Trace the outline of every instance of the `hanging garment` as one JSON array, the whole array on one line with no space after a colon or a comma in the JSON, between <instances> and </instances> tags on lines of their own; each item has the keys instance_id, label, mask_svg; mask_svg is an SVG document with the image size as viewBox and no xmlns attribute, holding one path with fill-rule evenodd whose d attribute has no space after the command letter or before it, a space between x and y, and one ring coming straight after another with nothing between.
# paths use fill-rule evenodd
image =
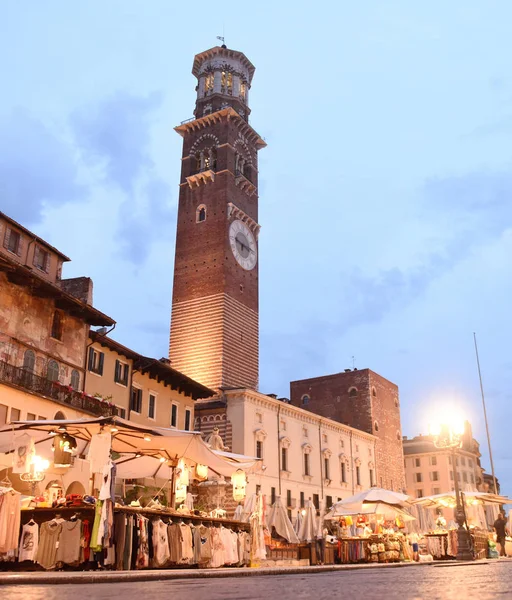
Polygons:
<instances>
[{"instance_id":1,"label":"hanging garment","mask_svg":"<svg viewBox=\"0 0 512 600\"><path fill-rule=\"evenodd\" d=\"M39 526L33 520L23 526L20 538L18 557L19 562L28 561L36 562L39 538Z\"/></svg>"},{"instance_id":2,"label":"hanging garment","mask_svg":"<svg viewBox=\"0 0 512 600\"><path fill-rule=\"evenodd\" d=\"M126 518L126 529L124 550L123 559L123 570L130 570L131 564L132 547L133 539L133 515L128 515Z\"/></svg>"},{"instance_id":3,"label":"hanging garment","mask_svg":"<svg viewBox=\"0 0 512 600\"><path fill-rule=\"evenodd\" d=\"M56 561L71 565L78 565L80 561L81 540L82 524L81 520L77 519L76 521L65 521L61 524L62 528L59 540L59 545L57 550Z\"/></svg>"},{"instance_id":4,"label":"hanging garment","mask_svg":"<svg viewBox=\"0 0 512 600\"><path fill-rule=\"evenodd\" d=\"M116 561L115 566L116 570L123 570L123 563L125 547L126 537L126 515L123 513L117 513L114 518L115 549L116 553Z\"/></svg>"},{"instance_id":5,"label":"hanging garment","mask_svg":"<svg viewBox=\"0 0 512 600\"><path fill-rule=\"evenodd\" d=\"M152 527L153 527L152 533L153 557L153 566L158 567L162 567L166 565L170 558L168 531L167 525L162 520L158 519L158 520L153 521Z\"/></svg>"},{"instance_id":6,"label":"hanging garment","mask_svg":"<svg viewBox=\"0 0 512 600\"><path fill-rule=\"evenodd\" d=\"M212 556L211 534L210 529L202 524L195 528L193 535L194 551L194 562L202 566L206 565L211 560Z\"/></svg>"},{"instance_id":7,"label":"hanging garment","mask_svg":"<svg viewBox=\"0 0 512 600\"><path fill-rule=\"evenodd\" d=\"M81 550L80 563L88 562L90 558L90 548L91 532L91 528L89 520L83 520L82 523L81 541L80 542L81 546Z\"/></svg>"},{"instance_id":8,"label":"hanging garment","mask_svg":"<svg viewBox=\"0 0 512 600\"><path fill-rule=\"evenodd\" d=\"M54 520L41 523L40 531L40 535L36 562L47 570L55 568L60 535L62 530L62 523L59 523Z\"/></svg>"},{"instance_id":9,"label":"hanging garment","mask_svg":"<svg viewBox=\"0 0 512 600\"><path fill-rule=\"evenodd\" d=\"M168 534L170 557L170 562L176 564L181 562L182 554L182 538L180 526L178 523L173 523L168 526Z\"/></svg>"},{"instance_id":10,"label":"hanging garment","mask_svg":"<svg viewBox=\"0 0 512 600\"><path fill-rule=\"evenodd\" d=\"M149 553L148 530L147 526L148 524L148 519L138 514L137 519L137 529L138 539L136 569L148 568L149 564Z\"/></svg>"},{"instance_id":11,"label":"hanging garment","mask_svg":"<svg viewBox=\"0 0 512 600\"><path fill-rule=\"evenodd\" d=\"M193 541L191 527L183 522L179 524L181 536L181 547L180 552L181 556L180 563L191 563L194 557L193 554Z\"/></svg>"},{"instance_id":12,"label":"hanging garment","mask_svg":"<svg viewBox=\"0 0 512 600\"><path fill-rule=\"evenodd\" d=\"M211 530L212 554L212 558L208 564L208 566L212 568L216 568L221 567L224 563L224 547L222 539L221 532L220 528L212 527Z\"/></svg>"},{"instance_id":13,"label":"hanging garment","mask_svg":"<svg viewBox=\"0 0 512 600\"><path fill-rule=\"evenodd\" d=\"M0 555L6 554L0 558L0 560L11 560L15 555L18 549L21 514L21 495L15 491L10 489L0 495L1 504L0 505Z\"/></svg>"},{"instance_id":14,"label":"hanging garment","mask_svg":"<svg viewBox=\"0 0 512 600\"><path fill-rule=\"evenodd\" d=\"M35 451L34 439L28 434L22 434L15 442L15 449L13 455L13 463L12 472L18 474L30 472L30 468Z\"/></svg>"},{"instance_id":15,"label":"hanging garment","mask_svg":"<svg viewBox=\"0 0 512 600\"><path fill-rule=\"evenodd\" d=\"M97 500L95 507L95 516L92 531L90 544L90 548L92 552L98 552L102 551L101 538L98 544L98 537L102 516L103 501Z\"/></svg>"},{"instance_id":16,"label":"hanging garment","mask_svg":"<svg viewBox=\"0 0 512 600\"><path fill-rule=\"evenodd\" d=\"M88 455L88 459L90 463L90 470L91 474L98 473L103 473L103 469L110 459L111 443L111 433L99 433L93 435L91 439Z\"/></svg>"}]
</instances>

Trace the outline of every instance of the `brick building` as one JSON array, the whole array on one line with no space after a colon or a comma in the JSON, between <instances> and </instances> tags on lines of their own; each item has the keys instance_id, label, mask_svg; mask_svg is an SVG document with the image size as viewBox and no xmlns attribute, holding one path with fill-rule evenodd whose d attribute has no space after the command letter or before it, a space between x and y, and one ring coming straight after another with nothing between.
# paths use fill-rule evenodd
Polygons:
<instances>
[{"instance_id":1,"label":"brick building","mask_svg":"<svg viewBox=\"0 0 512 600\"><path fill-rule=\"evenodd\" d=\"M267 145L249 124L248 94L255 69L245 55L222 46L205 51L195 57L192 71L198 82L194 117L175 128L183 138L183 148L178 213L169 356L175 368L210 388L246 387L256 389L258 385L258 232L258 174L257 151Z\"/></svg>"},{"instance_id":2,"label":"brick building","mask_svg":"<svg viewBox=\"0 0 512 600\"><path fill-rule=\"evenodd\" d=\"M341 373L291 382L290 387L291 403L304 409L374 435L376 439L375 459L376 473L376 484L381 487L398 491L405 490L405 483L398 386L369 369L348 369Z\"/></svg>"}]
</instances>

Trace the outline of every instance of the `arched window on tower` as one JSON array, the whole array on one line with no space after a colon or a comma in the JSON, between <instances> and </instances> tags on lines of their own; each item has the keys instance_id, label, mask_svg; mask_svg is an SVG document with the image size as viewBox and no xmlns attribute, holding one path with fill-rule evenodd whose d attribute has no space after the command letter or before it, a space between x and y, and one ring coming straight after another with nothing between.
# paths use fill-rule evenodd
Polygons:
<instances>
[{"instance_id":1,"label":"arched window on tower","mask_svg":"<svg viewBox=\"0 0 512 600\"><path fill-rule=\"evenodd\" d=\"M358 392L357 388L353 387L349 390L349 397L354 398L358 396Z\"/></svg>"},{"instance_id":2,"label":"arched window on tower","mask_svg":"<svg viewBox=\"0 0 512 600\"><path fill-rule=\"evenodd\" d=\"M239 94L240 98L244 101L246 100L246 84L245 82L241 82L240 85L240 90Z\"/></svg>"},{"instance_id":3,"label":"arched window on tower","mask_svg":"<svg viewBox=\"0 0 512 600\"><path fill-rule=\"evenodd\" d=\"M232 73L226 71L222 71L221 78L221 90L223 94L232 95L233 89L233 77Z\"/></svg>"},{"instance_id":4,"label":"arched window on tower","mask_svg":"<svg viewBox=\"0 0 512 600\"><path fill-rule=\"evenodd\" d=\"M210 73L206 75L205 82L205 95L209 95L213 92L214 80L214 73Z\"/></svg>"},{"instance_id":5,"label":"arched window on tower","mask_svg":"<svg viewBox=\"0 0 512 600\"><path fill-rule=\"evenodd\" d=\"M196 223L198 223L206 221L206 206L204 205L199 205L196 211Z\"/></svg>"}]
</instances>

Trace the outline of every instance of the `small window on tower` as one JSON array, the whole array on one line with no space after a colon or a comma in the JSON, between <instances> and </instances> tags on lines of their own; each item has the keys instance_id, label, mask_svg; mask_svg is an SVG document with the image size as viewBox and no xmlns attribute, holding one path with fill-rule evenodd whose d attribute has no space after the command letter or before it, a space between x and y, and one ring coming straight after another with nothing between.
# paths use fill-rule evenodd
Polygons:
<instances>
[{"instance_id":1,"label":"small window on tower","mask_svg":"<svg viewBox=\"0 0 512 600\"><path fill-rule=\"evenodd\" d=\"M204 222L206 219L206 207L203 205L201 205L197 208L196 213L196 221L197 223Z\"/></svg>"},{"instance_id":2,"label":"small window on tower","mask_svg":"<svg viewBox=\"0 0 512 600\"><path fill-rule=\"evenodd\" d=\"M207 95L211 93L212 93L213 89L214 81L214 73L210 73L206 76L205 81L205 94Z\"/></svg>"}]
</instances>

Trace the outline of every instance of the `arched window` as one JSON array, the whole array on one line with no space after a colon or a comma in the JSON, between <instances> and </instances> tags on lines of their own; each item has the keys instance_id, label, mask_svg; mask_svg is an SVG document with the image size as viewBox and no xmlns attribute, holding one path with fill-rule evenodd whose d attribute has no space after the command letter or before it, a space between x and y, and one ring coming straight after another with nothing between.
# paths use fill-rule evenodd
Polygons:
<instances>
[{"instance_id":1,"label":"arched window","mask_svg":"<svg viewBox=\"0 0 512 600\"><path fill-rule=\"evenodd\" d=\"M349 397L353 398L358 396L358 392L357 388L354 387L349 390Z\"/></svg>"},{"instance_id":2,"label":"arched window","mask_svg":"<svg viewBox=\"0 0 512 600\"><path fill-rule=\"evenodd\" d=\"M32 373L34 372L35 364L35 353L31 350L26 350L24 354L24 356L23 369L27 372Z\"/></svg>"},{"instance_id":3,"label":"arched window","mask_svg":"<svg viewBox=\"0 0 512 600\"><path fill-rule=\"evenodd\" d=\"M70 384L73 389L78 390L80 385L80 376L78 371L74 369L73 369L71 373L71 377Z\"/></svg>"},{"instance_id":4,"label":"arched window","mask_svg":"<svg viewBox=\"0 0 512 600\"><path fill-rule=\"evenodd\" d=\"M47 368L47 379L51 381L58 381L59 379L59 367L58 363L54 360L50 360L48 363Z\"/></svg>"},{"instance_id":5,"label":"arched window","mask_svg":"<svg viewBox=\"0 0 512 600\"><path fill-rule=\"evenodd\" d=\"M196 212L196 222L198 223L206 221L206 207L203 205L201 205L197 207Z\"/></svg>"},{"instance_id":6,"label":"arched window","mask_svg":"<svg viewBox=\"0 0 512 600\"><path fill-rule=\"evenodd\" d=\"M301 397L302 405L306 405L309 404L310 399L309 395L305 394Z\"/></svg>"},{"instance_id":7,"label":"arched window","mask_svg":"<svg viewBox=\"0 0 512 600\"><path fill-rule=\"evenodd\" d=\"M54 420L66 420L65 414L63 412L59 411L58 410L54 417Z\"/></svg>"},{"instance_id":8,"label":"arched window","mask_svg":"<svg viewBox=\"0 0 512 600\"><path fill-rule=\"evenodd\" d=\"M214 84L214 74L209 72L206 76L205 81L205 91L206 95L212 93Z\"/></svg>"},{"instance_id":9,"label":"arched window","mask_svg":"<svg viewBox=\"0 0 512 600\"><path fill-rule=\"evenodd\" d=\"M377 396L377 393L375 387L372 387L372 396L375 397Z\"/></svg>"},{"instance_id":10,"label":"arched window","mask_svg":"<svg viewBox=\"0 0 512 600\"><path fill-rule=\"evenodd\" d=\"M379 426L377 421L375 421L374 424L374 431L377 432L379 431Z\"/></svg>"}]
</instances>

